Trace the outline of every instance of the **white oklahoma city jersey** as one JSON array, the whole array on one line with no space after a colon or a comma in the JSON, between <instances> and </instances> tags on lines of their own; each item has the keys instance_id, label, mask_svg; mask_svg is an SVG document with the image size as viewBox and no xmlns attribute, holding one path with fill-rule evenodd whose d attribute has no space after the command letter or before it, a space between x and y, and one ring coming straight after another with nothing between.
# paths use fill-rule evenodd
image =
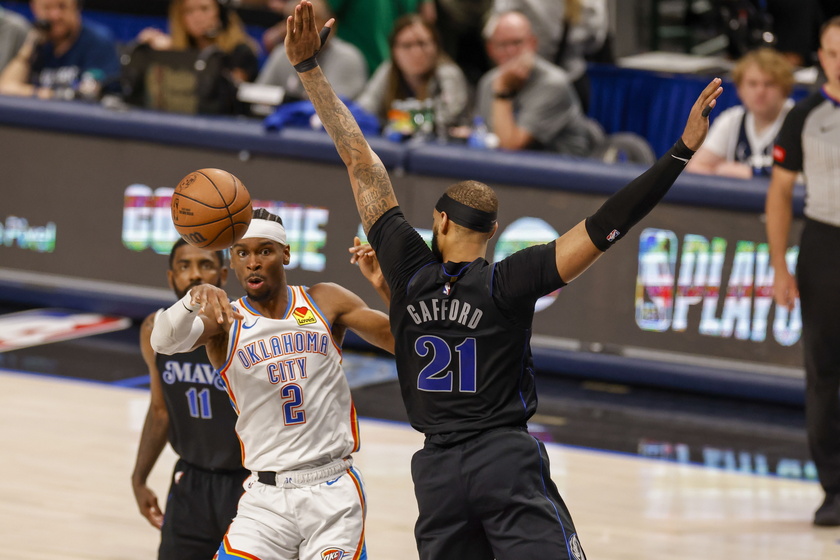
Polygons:
<instances>
[{"instance_id":1,"label":"white oklahoma city jersey","mask_svg":"<svg viewBox=\"0 0 840 560\"><path fill-rule=\"evenodd\" d=\"M302 286L288 286L288 307L282 319L272 319L259 314L244 297L232 303L244 316L244 320L234 322L230 331L227 360L220 372L239 416L236 425L236 431L241 442L243 465L249 470L279 472L316 467L347 456L359 448L358 424L348 384L341 363L341 352L333 338L329 324Z\"/></svg>"}]
</instances>

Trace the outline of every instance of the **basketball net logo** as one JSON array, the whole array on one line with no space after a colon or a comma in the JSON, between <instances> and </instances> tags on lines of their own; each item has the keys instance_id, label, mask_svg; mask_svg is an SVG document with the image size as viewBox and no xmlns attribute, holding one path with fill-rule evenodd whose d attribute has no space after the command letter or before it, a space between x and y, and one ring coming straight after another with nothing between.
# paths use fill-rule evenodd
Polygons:
<instances>
[{"instance_id":1,"label":"basketball net logo","mask_svg":"<svg viewBox=\"0 0 840 560\"><path fill-rule=\"evenodd\" d=\"M346 556L346 552L341 549L331 548L325 550L321 552L321 556L322 560L340 560Z\"/></svg>"},{"instance_id":2,"label":"basketball net logo","mask_svg":"<svg viewBox=\"0 0 840 560\"><path fill-rule=\"evenodd\" d=\"M302 326L315 323L316 319L312 312L306 307L298 307L293 311L293 315L298 324Z\"/></svg>"}]
</instances>

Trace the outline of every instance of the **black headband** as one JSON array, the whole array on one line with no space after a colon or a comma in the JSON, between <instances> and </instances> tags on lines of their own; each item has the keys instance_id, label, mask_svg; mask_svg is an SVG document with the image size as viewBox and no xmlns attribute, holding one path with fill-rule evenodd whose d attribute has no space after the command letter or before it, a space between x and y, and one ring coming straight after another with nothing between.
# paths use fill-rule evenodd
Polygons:
<instances>
[{"instance_id":1,"label":"black headband","mask_svg":"<svg viewBox=\"0 0 840 560\"><path fill-rule=\"evenodd\" d=\"M449 218L455 223L468 229L480 232L490 232L495 224L497 216L497 212L486 212L466 205L453 199L444 193L437 202L435 209L441 213L445 212Z\"/></svg>"}]
</instances>

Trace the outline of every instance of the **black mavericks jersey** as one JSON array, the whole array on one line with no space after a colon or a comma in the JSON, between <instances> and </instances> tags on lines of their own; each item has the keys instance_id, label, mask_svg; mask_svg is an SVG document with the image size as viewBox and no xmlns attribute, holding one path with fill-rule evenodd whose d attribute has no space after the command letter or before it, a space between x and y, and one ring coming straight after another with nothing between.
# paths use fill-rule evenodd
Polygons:
<instances>
[{"instance_id":1,"label":"black mavericks jersey","mask_svg":"<svg viewBox=\"0 0 840 560\"><path fill-rule=\"evenodd\" d=\"M536 300L564 285L556 269L554 242L525 249L491 265L482 257L470 263L440 263L417 232L408 224L398 207L387 211L371 228L369 236L391 290L390 322L396 341L395 354L402 394L412 427L428 435L473 432L504 426L523 426L534 413L537 404L530 344L531 327Z\"/></svg>"},{"instance_id":2,"label":"black mavericks jersey","mask_svg":"<svg viewBox=\"0 0 840 560\"><path fill-rule=\"evenodd\" d=\"M242 469L240 443L235 433L236 413L231 404L222 379L210 364L205 349L201 347L189 353L181 353L170 356L161 354L156 354L156 363L161 379L166 406L170 417L169 440L174 450L182 459L201 469L230 471Z\"/></svg>"}]
</instances>

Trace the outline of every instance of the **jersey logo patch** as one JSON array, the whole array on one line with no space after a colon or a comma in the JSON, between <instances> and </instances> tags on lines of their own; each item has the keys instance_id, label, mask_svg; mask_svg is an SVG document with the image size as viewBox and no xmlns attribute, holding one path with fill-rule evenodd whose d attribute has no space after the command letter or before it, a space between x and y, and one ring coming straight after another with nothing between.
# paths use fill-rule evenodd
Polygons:
<instances>
[{"instance_id":1,"label":"jersey logo patch","mask_svg":"<svg viewBox=\"0 0 840 560\"><path fill-rule=\"evenodd\" d=\"M576 533L571 535L569 539L569 548L574 559L575 560L586 560L586 557L580 544L577 534Z\"/></svg>"},{"instance_id":2,"label":"jersey logo patch","mask_svg":"<svg viewBox=\"0 0 840 560\"><path fill-rule=\"evenodd\" d=\"M293 315L295 319L299 325L304 325L316 323L316 319L313 313L306 307L299 307L293 310Z\"/></svg>"},{"instance_id":3,"label":"jersey logo patch","mask_svg":"<svg viewBox=\"0 0 840 560\"><path fill-rule=\"evenodd\" d=\"M775 162L784 163L786 156L786 151L780 145L775 145L773 148L773 158Z\"/></svg>"},{"instance_id":4,"label":"jersey logo patch","mask_svg":"<svg viewBox=\"0 0 840 560\"><path fill-rule=\"evenodd\" d=\"M330 548L321 552L321 556L322 560L340 560L345 557L346 553L343 549L334 548Z\"/></svg>"},{"instance_id":5,"label":"jersey logo patch","mask_svg":"<svg viewBox=\"0 0 840 560\"><path fill-rule=\"evenodd\" d=\"M259 317L258 317L250 324L245 324L243 320L243 322L242 327L245 329L249 329L254 327L258 321L259 319Z\"/></svg>"},{"instance_id":6,"label":"jersey logo patch","mask_svg":"<svg viewBox=\"0 0 840 560\"><path fill-rule=\"evenodd\" d=\"M608 235L606 238L608 242L614 242L616 239L620 234L620 233L617 229L613 229Z\"/></svg>"}]
</instances>

